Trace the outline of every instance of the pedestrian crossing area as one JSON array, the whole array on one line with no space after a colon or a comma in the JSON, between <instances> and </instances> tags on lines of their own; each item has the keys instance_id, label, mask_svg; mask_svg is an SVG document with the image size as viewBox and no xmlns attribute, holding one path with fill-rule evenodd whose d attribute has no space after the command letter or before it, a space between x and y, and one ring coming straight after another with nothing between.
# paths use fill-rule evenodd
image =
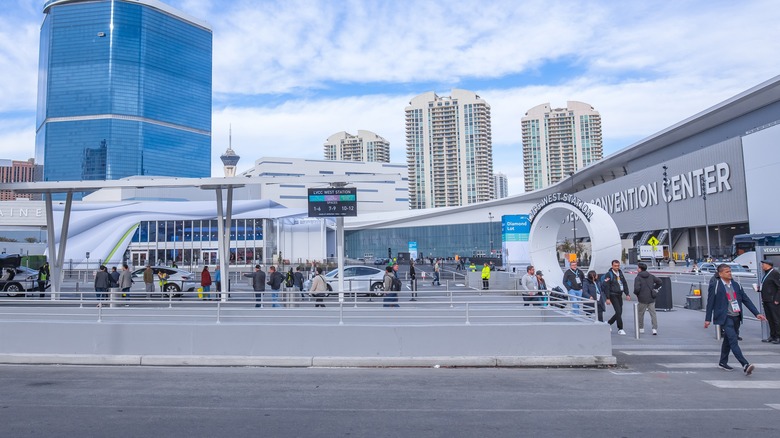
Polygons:
<instances>
[{"instance_id":1,"label":"pedestrian crossing area","mask_svg":"<svg viewBox=\"0 0 780 438\"><path fill-rule=\"evenodd\" d=\"M773 351L761 350L742 350L745 355L755 367L754 373L750 377L745 377L739 364L734 358L730 357L730 363L735 369L729 373L718 368L719 349L703 349L697 348L679 349L635 349L625 348L615 350L617 356L625 355L623 360L618 360L625 365L625 369L614 370L615 375L626 375L681 374L699 377L701 382L711 387L730 390L736 389L745 390L780 390L780 350ZM767 404L771 408L780 410L780 404Z\"/></svg>"}]
</instances>

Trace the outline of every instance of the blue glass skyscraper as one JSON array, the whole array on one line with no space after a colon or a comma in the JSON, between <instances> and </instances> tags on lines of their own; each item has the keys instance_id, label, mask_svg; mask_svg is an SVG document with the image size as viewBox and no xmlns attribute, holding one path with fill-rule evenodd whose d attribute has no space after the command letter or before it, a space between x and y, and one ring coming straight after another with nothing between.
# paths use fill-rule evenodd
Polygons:
<instances>
[{"instance_id":1,"label":"blue glass skyscraper","mask_svg":"<svg viewBox=\"0 0 780 438\"><path fill-rule=\"evenodd\" d=\"M137 175L193 177L210 177L211 133L212 33L207 25L155 0L50 0L44 6L45 17L41 29L36 137L36 161L44 166L42 180L51 181L116 179Z\"/></svg>"}]
</instances>

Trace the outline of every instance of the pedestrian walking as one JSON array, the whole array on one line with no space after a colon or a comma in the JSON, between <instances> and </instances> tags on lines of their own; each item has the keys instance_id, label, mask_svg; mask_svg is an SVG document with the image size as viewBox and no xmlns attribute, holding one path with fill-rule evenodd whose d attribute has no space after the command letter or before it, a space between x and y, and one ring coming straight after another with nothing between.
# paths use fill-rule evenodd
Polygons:
<instances>
[{"instance_id":1,"label":"pedestrian walking","mask_svg":"<svg viewBox=\"0 0 780 438\"><path fill-rule=\"evenodd\" d=\"M756 367L747 361L739 346L738 333L739 327L743 319L743 303L760 321L766 321L765 316L758 311L739 283L733 281L731 269L727 264L720 264L717 268L720 279L709 286L704 329L708 328L712 321L723 329L723 338L718 366L725 371L732 371L733 367L728 364L729 352L733 353L742 366L745 375L750 376Z\"/></svg>"},{"instance_id":2,"label":"pedestrian walking","mask_svg":"<svg viewBox=\"0 0 780 438\"><path fill-rule=\"evenodd\" d=\"M758 286L769 328L769 333L768 338L762 339L763 342L770 342L774 344L780 344L780 272L774 269L773 263L769 260L762 260L761 263L762 268L761 281Z\"/></svg>"},{"instance_id":3,"label":"pedestrian walking","mask_svg":"<svg viewBox=\"0 0 780 438\"><path fill-rule=\"evenodd\" d=\"M269 266L268 280L266 284L270 286L272 293L271 292L272 302L272 307L281 307L279 303L279 293L281 289L282 284L284 280L284 276L279 272L277 271L275 266Z\"/></svg>"},{"instance_id":4,"label":"pedestrian walking","mask_svg":"<svg viewBox=\"0 0 780 438\"><path fill-rule=\"evenodd\" d=\"M410 283L411 297L410 301L416 301L417 295L417 290L416 273L414 260L410 259L409 273L410 277Z\"/></svg>"},{"instance_id":5,"label":"pedestrian walking","mask_svg":"<svg viewBox=\"0 0 780 438\"><path fill-rule=\"evenodd\" d=\"M440 263L438 259L437 259L434 265L434 276L433 280L432 285L441 285L440 282Z\"/></svg>"},{"instance_id":6,"label":"pedestrian walking","mask_svg":"<svg viewBox=\"0 0 780 438\"><path fill-rule=\"evenodd\" d=\"M539 286L537 278L535 274L535 269L533 265L529 265L526 269L526 273L521 279L521 284L524 290L524 296L525 306L529 306L532 302L537 300L537 295L539 295Z\"/></svg>"},{"instance_id":7,"label":"pedestrian walking","mask_svg":"<svg viewBox=\"0 0 780 438\"><path fill-rule=\"evenodd\" d=\"M123 296L126 296L126 293L129 292L132 285L132 279L128 264L124 263L122 266L122 271L119 276L118 282L118 286L123 293Z\"/></svg>"},{"instance_id":8,"label":"pedestrian walking","mask_svg":"<svg viewBox=\"0 0 780 438\"><path fill-rule=\"evenodd\" d=\"M603 314L606 309L605 301L606 301L605 295L602 291L603 287L599 279L599 275L595 271L591 270L587 274L583 290L583 297L587 297L594 301L597 314L598 321L603 322Z\"/></svg>"},{"instance_id":9,"label":"pedestrian walking","mask_svg":"<svg viewBox=\"0 0 780 438\"><path fill-rule=\"evenodd\" d=\"M212 279L207 264L203 269L201 273L201 277L200 282L202 288L203 294L203 299L208 300L210 299L210 288L212 284Z\"/></svg>"},{"instance_id":10,"label":"pedestrian walking","mask_svg":"<svg viewBox=\"0 0 780 438\"><path fill-rule=\"evenodd\" d=\"M323 302L323 297L326 295L328 288L327 282L322 274L323 270L322 267L317 266L315 269L316 275L313 277L309 291L310 295L315 298L315 307L325 307L325 304Z\"/></svg>"},{"instance_id":11,"label":"pedestrian walking","mask_svg":"<svg viewBox=\"0 0 780 438\"><path fill-rule=\"evenodd\" d=\"M39 297L42 298L45 296L45 292L47 285L48 280L49 282L50 276L50 271L48 262L46 262L38 269L38 277L37 279L38 283Z\"/></svg>"},{"instance_id":12,"label":"pedestrian walking","mask_svg":"<svg viewBox=\"0 0 780 438\"><path fill-rule=\"evenodd\" d=\"M120 273L118 272L116 267L115 266L111 268L110 277L110 288L117 288L120 275Z\"/></svg>"},{"instance_id":13,"label":"pedestrian walking","mask_svg":"<svg viewBox=\"0 0 780 438\"><path fill-rule=\"evenodd\" d=\"M564 272L563 281L564 286L567 288L569 297L572 302L572 308L574 313L580 313L580 306L577 302L582 296L582 290L585 279L585 275L578 267L577 261L570 261L570 268Z\"/></svg>"},{"instance_id":14,"label":"pedestrian walking","mask_svg":"<svg viewBox=\"0 0 780 438\"><path fill-rule=\"evenodd\" d=\"M300 293L301 298L303 299L307 296L303 293L304 287L304 276L302 272L302 267L298 266L293 276L293 283L294 285Z\"/></svg>"},{"instance_id":15,"label":"pedestrian walking","mask_svg":"<svg viewBox=\"0 0 780 438\"><path fill-rule=\"evenodd\" d=\"M221 292L221 273L220 266L216 265L213 277L214 284L217 292Z\"/></svg>"},{"instance_id":16,"label":"pedestrian walking","mask_svg":"<svg viewBox=\"0 0 780 438\"><path fill-rule=\"evenodd\" d=\"M626 333L623 328L623 321L622 317L623 305L623 296L630 301L630 297L627 282L623 273L620 268L620 262L614 259L611 264L612 268L604 275L604 288L607 295L606 305L612 304L614 314L607 323L611 325L617 321L618 334L625 335Z\"/></svg>"},{"instance_id":17,"label":"pedestrian walking","mask_svg":"<svg viewBox=\"0 0 780 438\"><path fill-rule=\"evenodd\" d=\"M639 272L634 281L634 293L637 297L638 305L638 316L639 334L644 333L644 313L649 310L652 326L652 334L657 335L658 326L655 305L657 295L657 291L662 285L662 281L658 278L647 271L648 267L645 263L641 262L637 264Z\"/></svg>"},{"instance_id":18,"label":"pedestrian walking","mask_svg":"<svg viewBox=\"0 0 780 438\"><path fill-rule=\"evenodd\" d=\"M104 300L108 298L108 292L110 285L110 276L105 265L101 265L95 275L94 286L96 293L96 298L99 300Z\"/></svg>"},{"instance_id":19,"label":"pedestrian walking","mask_svg":"<svg viewBox=\"0 0 780 438\"><path fill-rule=\"evenodd\" d=\"M536 270L535 273L538 286L541 296L541 300L544 302L543 306L548 306L547 301L548 303L548 295L547 297L548 291L545 280L543 277L543 271L539 270Z\"/></svg>"},{"instance_id":20,"label":"pedestrian walking","mask_svg":"<svg viewBox=\"0 0 780 438\"><path fill-rule=\"evenodd\" d=\"M385 303L382 307L400 307L398 303L397 292L395 292L396 284L400 283L400 280L396 277L397 268L395 271L393 266L387 266L383 278L383 289L385 293L383 300Z\"/></svg>"},{"instance_id":21,"label":"pedestrian walking","mask_svg":"<svg viewBox=\"0 0 780 438\"><path fill-rule=\"evenodd\" d=\"M265 289L266 279L266 274L261 270L261 266L259 264L255 266L255 271L251 274L252 280L252 286L255 293L256 305L255 303L255 308L262 307L262 296Z\"/></svg>"},{"instance_id":22,"label":"pedestrian walking","mask_svg":"<svg viewBox=\"0 0 780 438\"><path fill-rule=\"evenodd\" d=\"M152 268L147 264L143 273L143 278L145 285L145 291L148 293L154 292L154 273Z\"/></svg>"}]
</instances>

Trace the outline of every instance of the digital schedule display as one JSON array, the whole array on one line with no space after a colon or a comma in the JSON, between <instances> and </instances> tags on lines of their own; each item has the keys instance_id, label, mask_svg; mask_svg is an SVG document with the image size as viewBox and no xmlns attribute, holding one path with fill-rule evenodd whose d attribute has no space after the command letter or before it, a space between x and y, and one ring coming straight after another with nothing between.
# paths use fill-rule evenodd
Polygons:
<instances>
[{"instance_id":1,"label":"digital schedule display","mask_svg":"<svg viewBox=\"0 0 780 438\"><path fill-rule=\"evenodd\" d=\"M328 217L351 216L357 216L357 205L356 188L333 188L312 189L308 189L308 217Z\"/></svg>"}]
</instances>

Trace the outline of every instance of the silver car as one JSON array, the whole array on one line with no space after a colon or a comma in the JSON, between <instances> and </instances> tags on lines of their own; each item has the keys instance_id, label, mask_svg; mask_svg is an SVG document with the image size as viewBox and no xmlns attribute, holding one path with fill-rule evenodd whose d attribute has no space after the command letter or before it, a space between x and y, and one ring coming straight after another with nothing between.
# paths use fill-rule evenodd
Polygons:
<instances>
[{"instance_id":1,"label":"silver car","mask_svg":"<svg viewBox=\"0 0 780 438\"><path fill-rule=\"evenodd\" d=\"M196 286L192 283L197 280L195 274L181 269L164 266L152 266L154 277L155 288L159 288L159 272L162 271L168 275L167 282L164 287L162 292L179 292L183 290L193 291ZM135 284L143 284L143 276L145 268L135 270L131 274L131 278Z\"/></svg>"},{"instance_id":2,"label":"silver car","mask_svg":"<svg viewBox=\"0 0 780 438\"><path fill-rule=\"evenodd\" d=\"M350 294L354 291L357 295L372 296L380 297L384 295L383 281L384 271L373 266L348 266L344 268L344 280L345 294ZM329 290L327 295L338 293L338 268L323 275L326 281L333 290ZM311 286L311 280L307 280L304 284L304 290L309 290Z\"/></svg>"}]
</instances>

